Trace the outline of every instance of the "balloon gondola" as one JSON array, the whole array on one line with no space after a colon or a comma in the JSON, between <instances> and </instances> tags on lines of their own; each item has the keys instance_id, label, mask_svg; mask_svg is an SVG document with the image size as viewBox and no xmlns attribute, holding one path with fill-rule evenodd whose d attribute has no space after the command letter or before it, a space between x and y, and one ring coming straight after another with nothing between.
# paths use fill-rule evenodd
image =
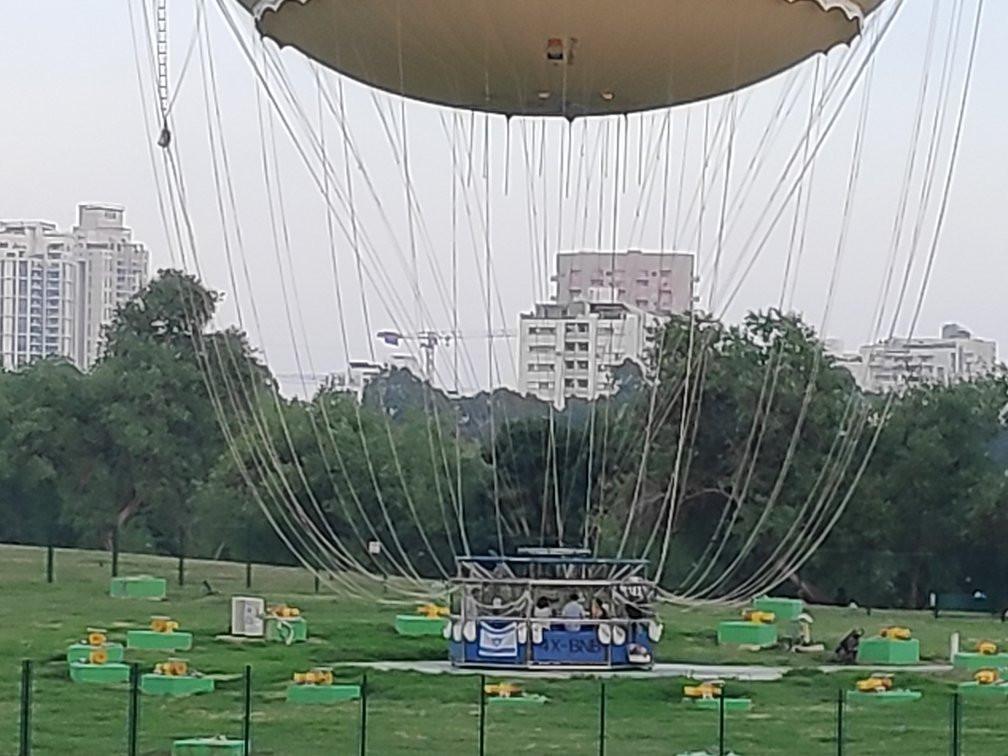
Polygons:
<instances>
[{"instance_id":1,"label":"balloon gondola","mask_svg":"<svg viewBox=\"0 0 1008 756\"><path fill-rule=\"evenodd\" d=\"M641 559L610 559L593 557L589 550L554 548L518 549L515 556L460 556L456 558L457 574L452 582L456 599L446 629L451 665L458 667L525 669L646 669L652 667L655 647L663 631L654 610L655 584L646 577L648 562ZM570 613L569 607L581 607L585 612Z\"/></svg>"}]
</instances>

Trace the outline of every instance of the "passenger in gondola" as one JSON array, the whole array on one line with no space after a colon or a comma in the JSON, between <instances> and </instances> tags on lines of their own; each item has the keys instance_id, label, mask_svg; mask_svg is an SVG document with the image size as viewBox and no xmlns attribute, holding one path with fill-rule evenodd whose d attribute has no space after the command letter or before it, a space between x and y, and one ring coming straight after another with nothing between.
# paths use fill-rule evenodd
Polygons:
<instances>
[{"instance_id":1,"label":"passenger in gondola","mask_svg":"<svg viewBox=\"0 0 1008 756\"><path fill-rule=\"evenodd\" d=\"M550 599L544 595L538 598L533 609L532 616L537 619L547 619L553 617L553 608Z\"/></svg>"},{"instance_id":2,"label":"passenger in gondola","mask_svg":"<svg viewBox=\"0 0 1008 756\"><path fill-rule=\"evenodd\" d=\"M573 620L578 620L585 619L586 615L585 609L577 593L571 593L567 602L563 607L561 611L561 615L564 619ZM564 624L564 629L569 632L576 632L580 631L581 627L580 623L576 622L568 622Z\"/></svg>"},{"instance_id":3,"label":"passenger in gondola","mask_svg":"<svg viewBox=\"0 0 1008 756\"><path fill-rule=\"evenodd\" d=\"M598 597L595 597L592 602L591 609L591 618L598 620L607 620L611 618L611 615L607 605Z\"/></svg>"}]
</instances>

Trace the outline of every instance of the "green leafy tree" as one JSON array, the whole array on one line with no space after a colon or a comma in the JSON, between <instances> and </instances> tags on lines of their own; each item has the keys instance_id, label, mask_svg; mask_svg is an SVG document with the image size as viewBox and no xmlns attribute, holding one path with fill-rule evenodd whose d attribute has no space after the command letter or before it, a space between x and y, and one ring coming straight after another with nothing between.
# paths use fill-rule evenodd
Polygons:
<instances>
[{"instance_id":1,"label":"green leafy tree","mask_svg":"<svg viewBox=\"0 0 1008 756\"><path fill-rule=\"evenodd\" d=\"M910 389L889 404L886 398L878 398L878 416L885 419L870 465L838 527L808 568L817 580L844 588L843 592L864 603L923 606L930 592L970 592L981 590L1008 606L1004 582L1008 567L1001 544L1007 536L1005 465L990 449L1003 431L997 417L1006 397L1006 382L1000 378L946 386L921 386ZM856 565L856 569L832 570L835 564Z\"/></svg>"},{"instance_id":2,"label":"green leafy tree","mask_svg":"<svg viewBox=\"0 0 1008 756\"><path fill-rule=\"evenodd\" d=\"M77 529L107 542L115 532L128 526L136 545L171 552L181 547L187 533L193 493L226 448L219 422L238 422L248 413L252 393L273 391L269 376L248 346L245 336L235 331L212 331L210 325L220 296L204 288L194 277L174 271L164 271L120 309L107 331L103 356L87 380L94 410L91 419L92 455L99 470L82 489L82 495L67 503L66 515Z\"/></svg>"}]
</instances>

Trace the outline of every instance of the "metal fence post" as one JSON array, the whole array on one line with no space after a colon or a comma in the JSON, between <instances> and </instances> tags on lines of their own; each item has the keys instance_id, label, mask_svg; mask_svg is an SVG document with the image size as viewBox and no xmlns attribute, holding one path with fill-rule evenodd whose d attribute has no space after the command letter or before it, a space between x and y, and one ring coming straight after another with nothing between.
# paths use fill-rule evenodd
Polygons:
<instances>
[{"instance_id":1,"label":"metal fence post","mask_svg":"<svg viewBox=\"0 0 1008 756\"><path fill-rule=\"evenodd\" d=\"M138 663L134 662L130 664L129 679L128 731L127 756L137 756L138 752L139 696L139 688L140 676Z\"/></svg>"},{"instance_id":2,"label":"metal fence post","mask_svg":"<svg viewBox=\"0 0 1008 756\"><path fill-rule=\"evenodd\" d=\"M117 523L112 532L111 574L112 577L118 577L119 546L119 527Z\"/></svg>"},{"instance_id":3,"label":"metal fence post","mask_svg":"<svg viewBox=\"0 0 1008 756\"><path fill-rule=\"evenodd\" d=\"M600 681L599 706L599 756L605 756L606 740L606 690L605 681Z\"/></svg>"},{"instance_id":4,"label":"metal fence post","mask_svg":"<svg viewBox=\"0 0 1008 756\"><path fill-rule=\"evenodd\" d=\"M479 704L479 728L478 751L479 756L485 756L485 720L486 718L485 675L480 675Z\"/></svg>"},{"instance_id":5,"label":"metal fence post","mask_svg":"<svg viewBox=\"0 0 1008 756\"><path fill-rule=\"evenodd\" d=\"M252 586L252 568L251 545L251 528L249 522L246 520L245 531L245 588L249 590Z\"/></svg>"},{"instance_id":6,"label":"metal fence post","mask_svg":"<svg viewBox=\"0 0 1008 756\"><path fill-rule=\"evenodd\" d=\"M185 582L185 553L186 543L184 527L180 527L178 539L178 555L177 580L179 587L184 586Z\"/></svg>"},{"instance_id":7,"label":"metal fence post","mask_svg":"<svg viewBox=\"0 0 1008 756\"><path fill-rule=\"evenodd\" d=\"M725 692L723 688L719 700L719 721L718 728L719 756L726 756L725 743Z\"/></svg>"},{"instance_id":8,"label":"metal fence post","mask_svg":"<svg viewBox=\"0 0 1008 756\"><path fill-rule=\"evenodd\" d=\"M243 740L244 756L248 756L251 752L251 703L252 681L252 668L250 664L246 664L244 672L244 702L243 725Z\"/></svg>"},{"instance_id":9,"label":"metal fence post","mask_svg":"<svg viewBox=\"0 0 1008 756\"><path fill-rule=\"evenodd\" d=\"M22 661L21 669L20 712L19 756L30 756L31 752L32 728L31 722L32 706L32 691L33 665L31 660L26 659Z\"/></svg>"},{"instance_id":10,"label":"metal fence post","mask_svg":"<svg viewBox=\"0 0 1008 756\"><path fill-rule=\"evenodd\" d=\"M47 543L46 564L46 579L49 584L54 583L54 546L51 540Z\"/></svg>"},{"instance_id":11,"label":"metal fence post","mask_svg":"<svg viewBox=\"0 0 1008 756\"><path fill-rule=\"evenodd\" d=\"M953 694L952 705L952 733L951 752L952 756L960 756L961 750L961 704L959 692L957 691Z\"/></svg>"},{"instance_id":12,"label":"metal fence post","mask_svg":"<svg viewBox=\"0 0 1008 756\"><path fill-rule=\"evenodd\" d=\"M845 692L842 688L838 689L836 717L836 730L837 756L843 756L845 748L844 719L845 713Z\"/></svg>"},{"instance_id":13,"label":"metal fence post","mask_svg":"<svg viewBox=\"0 0 1008 756\"><path fill-rule=\"evenodd\" d=\"M360 710L359 723L360 727L359 736L359 756L365 756L367 748L367 701L368 691L367 674L363 673L360 691Z\"/></svg>"}]
</instances>

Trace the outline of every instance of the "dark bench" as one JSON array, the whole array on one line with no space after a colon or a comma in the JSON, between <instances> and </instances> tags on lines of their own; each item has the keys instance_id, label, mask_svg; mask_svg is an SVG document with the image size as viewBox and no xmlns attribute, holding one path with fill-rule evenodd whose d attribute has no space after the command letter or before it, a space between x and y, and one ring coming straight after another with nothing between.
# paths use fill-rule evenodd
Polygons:
<instances>
[{"instance_id":1,"label":"dark bench","mask_svg":"<svg viewBox=\"0 0 1008 756\"><path fill-rule=\"evenodd\" d=\"M934 598L932 609L934 617L938 618L941 612L979 613L981 614L1000 615L1000 620L1005 621L1004 613L986 596L979 597L966 593L937 593Z\"/></svg>"}]
</instances>

